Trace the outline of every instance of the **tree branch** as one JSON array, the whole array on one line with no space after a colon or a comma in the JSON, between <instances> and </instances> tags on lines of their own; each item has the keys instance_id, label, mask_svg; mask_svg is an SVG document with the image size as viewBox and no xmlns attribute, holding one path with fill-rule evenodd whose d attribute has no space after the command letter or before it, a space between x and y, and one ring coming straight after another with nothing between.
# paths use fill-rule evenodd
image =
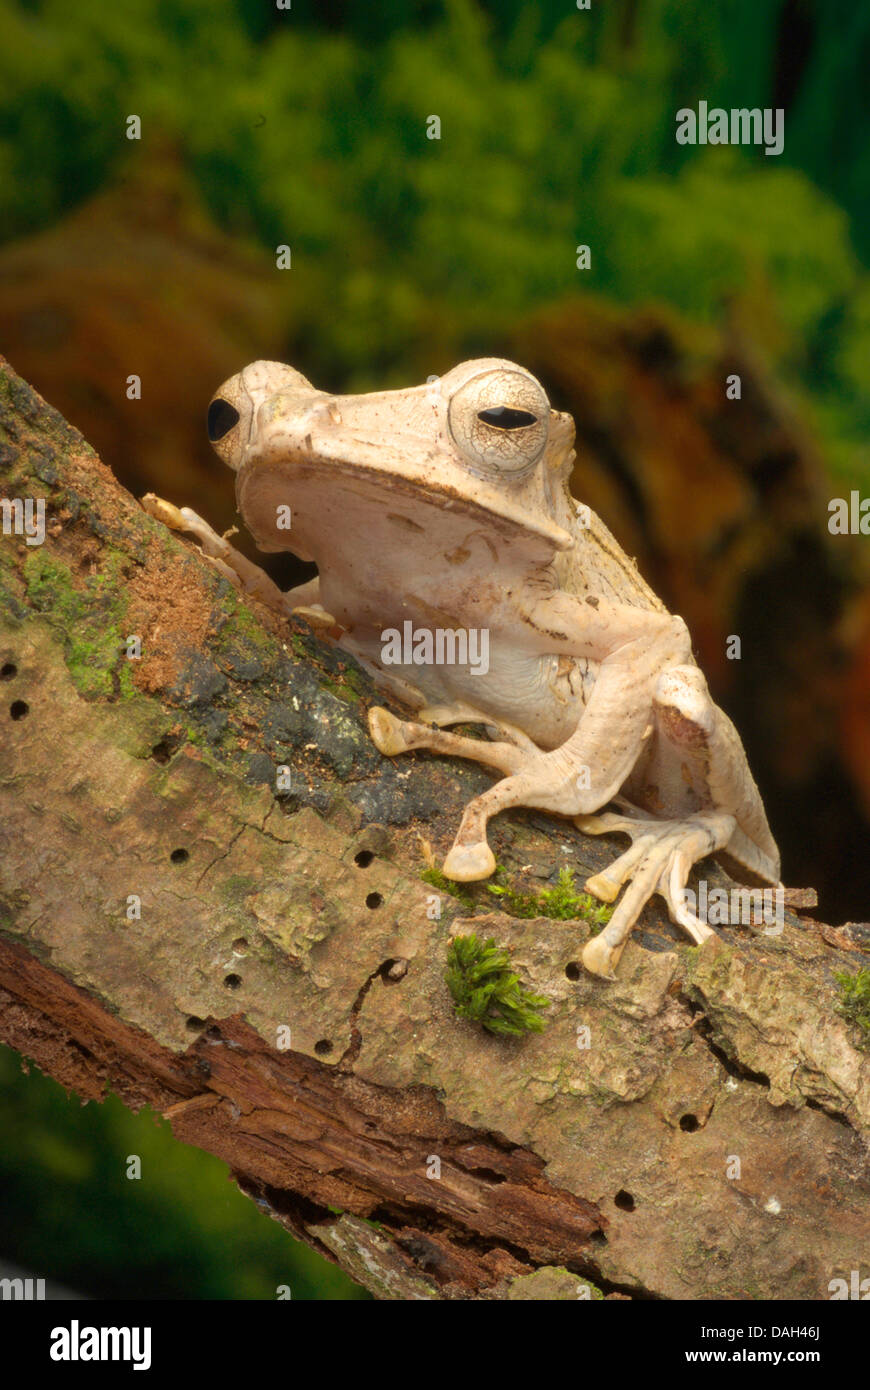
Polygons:
<instances>
[{"instance_id":1,"label":"tree branch","mask_svg":"<svg viewBox=\"0 0 870 1390\"><path fill-rule=\"evenodd\" d=\"M839 1016L833 972L861 964L857 936L790 915L781 939L723 927L720 940L690 952L652 908L611 984L587 976L577 964L589 923L491 913L469 925L469 906L423 882L419 830L443 853L467 799L489 781L478 769L419 755L391 763L377 755L365 732L364 705L375 697L364 674L329 646L239 594L197 554L145 515L75 432L0 360L0 482L6 499L46 498L45 544L5 535L0 546L0 1037L83 1097L99 1099L110 1086L134 1110L148 1103L168 1117L178 1137L227 1159L241 1187L282 1223L384 1298L574 1298L591 1283L611 1296L827 1298L829 1280L859 1268L867 1189L868 1062L856 1027ZM544 1033L513 1040L490 1036L455 1018L444 980L446 944L458 928L496 937L529 987L552 1000ZM581 880L613 858L613 841L589 840L553 817L501 816L492 836L500 863L529 892L567 863ZM276 791L276 767L290 768L290 790ZM482 912L495 901L481 885L472 896Z\"/></svg>"}]
</instances>

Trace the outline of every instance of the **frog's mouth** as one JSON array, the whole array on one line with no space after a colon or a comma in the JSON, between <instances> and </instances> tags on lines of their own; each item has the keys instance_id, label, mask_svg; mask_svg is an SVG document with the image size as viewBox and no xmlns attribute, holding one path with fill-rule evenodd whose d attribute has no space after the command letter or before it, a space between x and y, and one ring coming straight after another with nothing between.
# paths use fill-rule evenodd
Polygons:
<instances>
[{"instance_id":1,"label":"frog's mouth","mask_svg":"<svg viewBox=\"0 0 870 1390\"><path fill-rule=\"evenodd\" d=\"M429 545L442 553L461 553L468 535L489 536L494 554L519 555L533 564L549 564L555 552L570 549L574 543L571 534L546 514L539 481L533 477L506 493L475 478L473 485L457 466L438 460L442 476L435 476L431 464L402 462L400 471L383 459L383 445L377 446L378 461L313 458L301 452L275 460L251 456L238 470L236 481L237 506L262 551L290 550L302 559L318 561L318 552L365 537L368 544L425 550Z\"/></svg>"}]
</instances>

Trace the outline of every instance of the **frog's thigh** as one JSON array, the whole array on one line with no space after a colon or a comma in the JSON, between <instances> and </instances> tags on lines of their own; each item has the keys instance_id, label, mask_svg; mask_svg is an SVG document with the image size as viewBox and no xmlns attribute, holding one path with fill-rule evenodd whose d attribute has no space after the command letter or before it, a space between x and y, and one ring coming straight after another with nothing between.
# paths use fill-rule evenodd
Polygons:
<instances>
[{"instance_id":1,"label":"frog's thigh","mask_svg":"<svg viewBox=\"0 0 870 1390\"><path fill-rule=\"evenodd\" d=\"M661 743L673 747L673 758L659 757L654 775L664 804L677 807L685 796L687 775L703 803L734 816L737 823L728 846L729 853L739 863L773 884L779 881L779 853L769 829L761 797L750 772L741 740L729 718L714 704L701 671L693 666L677 666L664 671L657 682L653 697L653 713Z\"/></svg>"}]
</instances>

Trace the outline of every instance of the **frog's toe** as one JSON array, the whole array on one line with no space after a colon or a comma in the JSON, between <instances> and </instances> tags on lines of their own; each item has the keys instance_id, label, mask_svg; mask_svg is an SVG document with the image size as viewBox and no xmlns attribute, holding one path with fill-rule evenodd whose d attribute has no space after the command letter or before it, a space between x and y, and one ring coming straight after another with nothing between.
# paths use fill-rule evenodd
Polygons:
<instances>
[{"instance_id":1,"label":"frog's toe","mask_svg":"<svg viewBox=\"0 0 870 1390\"><path fill-rule=\"evenodd\" d=\"M161 498L152 493L146 493L140 500L143 509L153 518L161 522L169 528L181 531L185 529L185 519L180 509L172 503Z\"/></svg>"},{"instance_id":2,"label":"frog's toe","mask_svg":"<svg viewBox=\"0 0 870 1390\"><path fill-rule=\"evenodd\" d=\"M604 931L598 935L591 938L584 948L581 958L584 966L589 972L603 978L611 980L616 979L615 967L619 960L624 943L614 946L607 940Z\"/></svg>"},{"instance_id":3,"label":"frog's toe","mask_svg":"<svg viewBox=\"0 0 870 1390\"><path fill-rule=\"evenodd\" d=\"M653 834L642 832L642 828L626 820L622 823L622 818L608 817L602 819L608 822L606 830L590 833L608 833L613 830L632 835L633 842L629 849L616 859L604 870L588 878L585 883L586 890L606 903L615 901L623 884L628 881L645 858L655 839Z\"/></svg>"},{"instance_id":4,"label":"frog's toe","mask_svg":"<svg viewBox=\"0 0 870 1390\"><path fill-rule=\"evenodd\" d=\"M599 873L588 878L585 882L585 889L603 902L613 902L619 894L621 883L607 877L606 873Z\"/></svg>"},{"instance_id":5,"label":"frog's toe","mask_svg":"<svg viewBox=\"0 0 870 1390\"><path fill-rule=\"evenodd\" d=\"M495 856L486 840L473 844L454 844L444 861L442 870L445 876L455 881L464 882L476 881L487 878L494 872L496 865Z\"/></svg>"},{"instance_id":6,"label":"frog's toe","mask_svg":"<svg viewBox=\"0 0 870 1390\"><path fill-rule=\"evenodd\" d=\"M307 605L296 605L291 610L291 615L302 619L311 627L316 630L328 630L338 626L337 620L321 606Z\"/></svg>"},{"instance_id":7,"label":"frog's toe","mask_svg":"<svg viewBox=\"0 0 870 1390\"><path fill-rule=\"evenodd\" d=\"M408 745L403 735L403 727L402 722L382 707L373 707L368 713L368 724L370 735L377 749L386 756L395 756L408 750Z\"/></svg>"}]
</instances>

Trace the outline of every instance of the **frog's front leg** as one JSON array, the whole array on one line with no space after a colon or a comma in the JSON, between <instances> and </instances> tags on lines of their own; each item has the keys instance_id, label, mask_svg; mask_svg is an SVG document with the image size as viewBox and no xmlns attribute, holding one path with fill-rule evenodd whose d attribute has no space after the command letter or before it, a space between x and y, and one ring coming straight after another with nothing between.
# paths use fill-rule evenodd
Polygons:
<instances>
[{"instance_id":1,"label":"frog's front leg","mask_svg":"<svg viewBox=\"0 0 870 1390\"><path fill-rule=\"evenodd\" d=\"M607 639L616 645L602 664L588 704L572 737L553 752L542 752L523 735L504 744L493 745L394 720L382 729L379 714L373 711L369 724L377 746L391 756L417 746L493 764L508 775L468 804L453 845L444 862L443 873L457 881L473 881L488 877L495 866L485 830L490 816L514 806L527 806L569 816L596 811L616 794L635 764L651 723L652 697L656 674L671 659L685 657L689 647L688 633L681 620L602 601L594 610L584 609L573 633L567 621L564 639L582 656ZM572 614L556 614L561 623ZM548 636L560 637L548 628Z\"/></svg>"},{"instance_id":2,"label":"frog's front leg","mask_svg":"<svg viewBox=\"0 0 870 1390\"><path fill-rule=\"evenodd\" d=\"M171 529L191 536L199 543L205 559L236 587L262 601L285 617L292 614L304 617L314 627L332 627L336 620L323 609L319 601L319 577L313 579L283 593L266 572L231 545L226 537L218 535L208 523L189 507L180 508L149 492L141 500L142 507L148 514Z\"/></svg>"},{"instance_id":3,"label":"frog's front leg","mask_svg":"<svg viewBox=\"0 0 870 1390\"><path fill-rule=\"evenodd\" d=\"M141 502L144 510L155 519L160 521L170 529L190 535L198 542L206 559L237 587L260 599L286 616L288 612L287 598L266 573L229 543L226 537L218 535L208 523L189 507L180 508L150 493L142 497Z\"/></svg>"},{"instance_id":4,"label":"frog's front leg","mask_svg":"<svg viewBox=\"0 0 870 1390\"><path fill-rule=\"evenodd\" d=\"M489 741L450 733L421 722L400 720L381 707L372 707L368 719L370 734L378 750L389 757L420 748L450 756L459 756L483 763L508 775L520 772L528 759L527 740L519 746L517 741ZM467 721L470 717L475 722L483 720L484 716L468 707L458 706L425 707L422 713L436 725Z\"/></svg>"},{"instance_id":5,"label":"frog's front leg","mask_svg":"<svg viewBox=\"0 0 870 1390\"><path fill-rule=\"evenodd\" d=\"M565 641L574 645L575 655L588 655L588 646L606 636L615 646L600 666L598 678L573 736L552 752L527 751L517 771L469 802L453 845L443 864L444 875L459 881L473 881L490 875L494 861L486 836L486 825L493 814L519 805L570 816L588 814L607 804L619 791L635 764L652 727L652 695L657 673L673 659L684 659L690 650L686 625L679 619L626 608L603 601L588 619L585 613L579 631L573 634L566 623Z\"/></svg>"}]
</instances>

